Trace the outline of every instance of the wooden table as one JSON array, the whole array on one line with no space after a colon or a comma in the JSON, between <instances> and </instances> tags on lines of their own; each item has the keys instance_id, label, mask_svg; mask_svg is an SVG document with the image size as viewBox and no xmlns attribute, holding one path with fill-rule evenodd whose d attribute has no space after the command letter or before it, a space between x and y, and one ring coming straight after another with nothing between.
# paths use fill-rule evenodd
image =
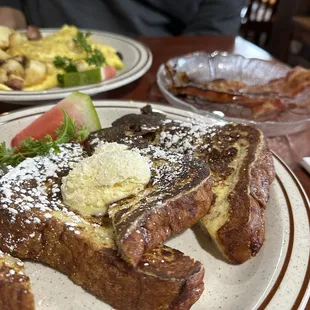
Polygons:
<instances>
[{"instance_id":1,"label":"wooden table","mask_svg":"<svg viewBox=\"0 0 310 310\"><path fill-rule=\"evenodd\" d=\"M227 37L203 36L199 37L155 37L151 38L143 37L137 39L150 48L153 54L153 64L149 71L139 80L119 89L96 95L93 99L118 99L154 102L167 103L157 88L155 76L159 65L172 57L200 50L211 52L216 50L221 51L225 51L240 54L246 57L259 58L269 60L274 59L268 53L247 41L241 38ZM270 138L268 139L270 148L283 158L297 176L304 188L310 198L310 175L305 172L305 170L300 167L299 163L302 157L306 156L310 156L310 130L299 133L285 136ZM23 106L0 103L0 113L11 111L24 107ZM310 309L310 301L307 308Z\"/></svg>"}]
</instances>

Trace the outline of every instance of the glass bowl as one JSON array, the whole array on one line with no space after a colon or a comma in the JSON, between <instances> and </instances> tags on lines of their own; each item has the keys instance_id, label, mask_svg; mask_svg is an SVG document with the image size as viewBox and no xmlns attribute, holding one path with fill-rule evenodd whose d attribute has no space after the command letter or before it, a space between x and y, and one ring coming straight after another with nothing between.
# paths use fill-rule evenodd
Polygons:
<instances>
[{"instance_id":1,"label":"glass bowl","mask_svg":"<svg viewBox=\"0 0 310 310\"><path fill-rule=\"evenodd\" d=\"M176 73L181 72L185 72L190 81L202 84L214 80L220 79L240 81L248 85L262 85L266 84L272 80L285 77L291 69L290 67L278 62L255 59L249 59L239 55L230 54L225 52L214 52L210 54L203 52L197 52L171 59L165 64L161 65L157 73L157 83L160 90L168 102L174 106L201 114L212 115L230 122L239 122L257 126L263 131L266 136L276 136L288 134L301 131L310 128L310 105L309 108L309 113L296 113L291 110L282 112L277 117L269 119L256 119L249 116L249 110L232 102L227 104L210 102L198 99L193 102L188 99L178 97L172 93L169 89L171 85L171 78L167 77L165 65L172 66ZM306 88L301 95L302 100L310 98L310 88Z\"/></svg>"}]
</instances>

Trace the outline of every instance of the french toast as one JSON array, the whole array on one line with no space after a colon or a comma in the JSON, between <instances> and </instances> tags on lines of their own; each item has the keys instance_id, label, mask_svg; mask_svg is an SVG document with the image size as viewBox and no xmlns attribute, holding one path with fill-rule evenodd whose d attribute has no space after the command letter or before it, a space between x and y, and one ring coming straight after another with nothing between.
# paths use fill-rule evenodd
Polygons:
<instances>
[{"instance_id":1,"label":"french toast","mask_svg":"<svg viewBox=\"0 0 310 310\"><path fill-rule=\"evenodd\" d=\"M134 267L123 260L118 254L112 225L110 220L104 217L95 217L85 218L69 210L62 201L61 188L62 177L66 176L74 164L87 156L81 145L72 143L60 146L60 153L26 159L15 168L9 167L0 180L0 244L1 250L21 259L27 259L45 263L64 273L73 281L117 309L188 309L198 300L204 289L203 279L204 271L202 264L174 249L164 246L157 247L142 256L139 263ZM209 171L206 167L205 172L209 178Z\"/></svg>"},{"instance_id":2,"label":"french toast","mask_svg":"<svg viewBox=\"0 0 310 310\"><path fill-rule=\"evenodd\" d=\"M114 228L116 245L122 258L135 266L140 260L143 254L148 252L172 236L192 226L209 211L212 199L210 170L203 161L194 156L173 152L166 151L161 147L149 144L146 137L136 136L136 139L131 137L133 132L128 128L122 137L120 132L113 132L113 128L107 128L91 134L85 145L90 155L103 143L115 142L126 144L129 148L137 150L143 155L148 157L151 161L152 165L151 169L152 173L151 179L147 186L135 196L124 199L111 205L108 212Z\"/></svg>"},{"instance_id":3,"label":"french toast","mask_svg":"<svg viewBox=\"0 0 310 310\"><path fill-rule=\"evenodd\" d=\"M23 262L18 259L14 258L10 255L4 253L0 250L0 310L34 310L34 297L31 291L30 282L29 277L25 274Z\"/></svg>"},{"instance_id":4,"label":"french toast","mask_svg":"<svg viewBox=\"0 0 310 310\"><path fill-rule=\"evenodd\" d=\"M170 152L196 155L210 166L212 178L214 183L212 189L214 196L213 203L209 213L199 221L199 226L211 236L219 250L228 261L234 264L242 263L258 253L264 241L265 229L265 222L264 213L269 194L269 189L275 175L272 156L266 145L264 137L260 130L253 127L241 124L228 124L224 126L207 126L201 123L164 120L162 115L153 112L149 109L143 109L141 115L126 115L113 123L113 127L104 131L103 139L114 137L122 143L148 138L149 144L158 146Z\"/></svg>"}]
</instances>

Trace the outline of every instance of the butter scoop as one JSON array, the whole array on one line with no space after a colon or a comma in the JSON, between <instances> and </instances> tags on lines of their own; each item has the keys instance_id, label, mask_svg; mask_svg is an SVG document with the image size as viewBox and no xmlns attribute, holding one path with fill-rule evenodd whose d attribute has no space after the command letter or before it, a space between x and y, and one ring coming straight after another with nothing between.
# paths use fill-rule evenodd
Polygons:
<instances>
[{"instance_id":1,"label":"butter scoop","mask_svg":"<svg viewBox=\"0 0 310 310\"><path fill-rule=\"evenodd\" d=\"M91 156L82 160L74 166L67 176L62 179L62 183L61 190L64 203L84 216L103 215L107 213L109 204L130 196L135 195L144 188L149 181L151 176L150 167L147 158L140 155L138 151L130 150L124 145L116 143L106 143Z\"/></svg>"}]
</instances>

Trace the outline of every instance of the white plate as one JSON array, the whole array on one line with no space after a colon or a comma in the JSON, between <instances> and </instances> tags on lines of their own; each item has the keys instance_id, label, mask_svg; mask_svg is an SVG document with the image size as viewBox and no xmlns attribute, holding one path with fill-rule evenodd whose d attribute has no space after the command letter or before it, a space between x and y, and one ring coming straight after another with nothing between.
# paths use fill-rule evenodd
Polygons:
<instances>
[{"instance_id":1,"label":"white plate","mask_svg":"<svg viewBox=\"0 0 310 310\"><path fill-rule=\"evenodd\" d=\"M33 101L53 100L63 98L70 94L76 90L82 91L87 94L92 95L114 89L128 84L136 80L146 73L152 63L152 54L148 47L134 40L124 36L105 32L91 30L93 39L100 43L111 46L123 55L124 68L119 70L116 77L107 80L100 83L68 88L55 88L42 91L0 91L0 101L26 105L33 104ZM43 36L54 33L60 29L40 29Z\"/></svg>"},{"instance_id":2,"label":"white plate","mask_svg":"<svg viewBox=\"0 0 310 310\"><path fill-rule=\"evenodd\" d=\"M223 261L209 239L197 229L189 230L173 239L168 244L201 261L206 268L205 285L205 290L199 301L191 308L196 310L215 309L293 309L304 309L309 296L309 276L310 272L309 257L309 244L310 236L309 227L310 215L309 202L299 182L287 166L278 157L274 156L277 177L271 187L270 198L266 212L266 240L259 254L254 258L240 266L232 266ZM74 284L64 275L59 273L48 267L37 263L26 263L26 270L30 276L36 298L37 310L63 310L110 309L112 308ZM41 106L16 112L0 117L0 141L8 141L22 128L43 112L47 110L49 106ZM103 126L108 126L117 118L129 113L137 113L144 104L140 103L119 101L97 101L95 103ZM193 115L189 112L165 106L154 105L154 107L166 113L170 118L183 119Z\"/></svg>"}]
</instances>

